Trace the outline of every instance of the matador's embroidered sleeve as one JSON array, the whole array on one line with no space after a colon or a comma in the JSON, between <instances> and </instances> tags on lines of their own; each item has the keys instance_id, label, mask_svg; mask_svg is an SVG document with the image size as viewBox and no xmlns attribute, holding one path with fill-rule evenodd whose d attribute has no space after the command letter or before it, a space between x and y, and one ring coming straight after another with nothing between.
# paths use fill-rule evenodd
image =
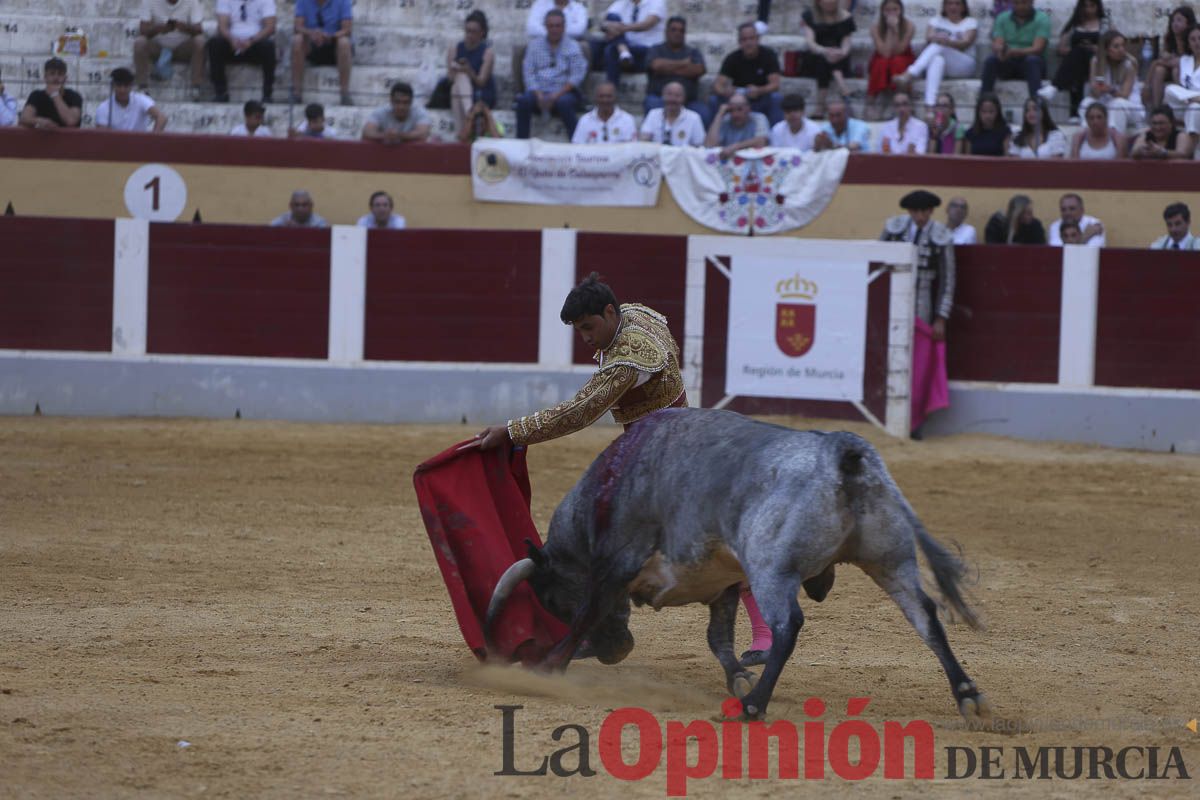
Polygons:
<instances>
[{"instance_id":1,"label":"matador's embroidered sleeve","mask_svg":"<svg viewBox=\"0 0 1200 800\"><path fill-rule=\"evenodd\" d=\"M507 427L510 438L514 444L524 445L535 444L573 433L589 426L613 406L637 381L637 370L629 366L616 365L595 373L573 398L552 408L509 421Z\"/></svg>"}]
</instances>

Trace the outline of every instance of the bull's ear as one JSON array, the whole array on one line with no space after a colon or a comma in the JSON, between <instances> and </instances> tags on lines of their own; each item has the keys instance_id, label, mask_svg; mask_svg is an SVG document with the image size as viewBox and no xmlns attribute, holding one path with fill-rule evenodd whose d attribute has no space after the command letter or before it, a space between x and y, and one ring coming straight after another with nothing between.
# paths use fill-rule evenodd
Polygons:
<instances>
[{"instance_id":1,"label":"bull's ear","mask_svg":"<svg viewBox=\"0 0 1200 800\"><path fill-rule=\"evenodd\" d=\"M547 559L541 549L534 544L531 539L526 538L525 541L529 558L533 561L536 566L540 569L546 567Z\"/></svg>"}]
</instances>

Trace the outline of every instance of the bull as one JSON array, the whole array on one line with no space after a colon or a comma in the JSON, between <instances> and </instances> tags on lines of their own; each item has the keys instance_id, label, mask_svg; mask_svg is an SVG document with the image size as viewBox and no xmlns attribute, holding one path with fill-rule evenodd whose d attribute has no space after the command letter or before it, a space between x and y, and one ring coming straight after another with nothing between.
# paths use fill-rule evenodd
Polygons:
<instances>
[{"instance_id":1,"label":"bull","mask_svg":"<svg viewBox=\"0 0 1200 800\"><path fill-rule=\"evenodd\" d=\"M570 626L568 634L547 654L543 667L564 670L585 638L601 663L617 664L634 648L628 624L631 603L659 608L699 602L709 605L708 645L725 672L727 689L742 700L744 715L752 720L764 716L782 670L793 651L804 617L797 599L801 590L820 603L832 588L836 563L856 564L888 594L942 664L960 714L971 724L983 724L991 715L989 703L953 655L934 602L921 587L916 548L924 552L944 602L974 629L981 625L962 592L966 566L926 531L873 447L860 436L845 432L797 431L717 409L665 409L638 421L601 453L554 512L544 549L529 545L529 555L508 568L494 590L484 625L488 632L514 588L526 579L544 608ZM739 583L747 580L774 638L760 678L747 671L734 655L733 638Z\"/></svg>"}]
</instances>

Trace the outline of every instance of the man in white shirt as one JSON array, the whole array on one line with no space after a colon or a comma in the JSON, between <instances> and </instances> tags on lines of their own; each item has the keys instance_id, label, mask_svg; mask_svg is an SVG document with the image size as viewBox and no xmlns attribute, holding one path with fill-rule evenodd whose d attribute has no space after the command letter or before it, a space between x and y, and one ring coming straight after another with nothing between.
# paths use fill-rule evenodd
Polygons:
<instances>
[{"instance_id":1,"label":"man in white shirt","mask_svg":"<svg viewBox=\"0 0 1200 800\"><path fill-rule=\"evenodd\" d=\"M1178 202L1167 206L1163 213L1163 218L1166 224L1167 234L1157 239L1150 245L1150 249L1157 249L1195 251L1200 250L1200 239L1190 234L1190 209L1186 204Z\"/></svg>"},{"instance_id":2,"label":"man in white shirt","mask_svg":"<svg viewBox=\"0 0 1200 800\"><path fill-rule=\"evenodd\" d=\"M406 219L401 215L393 213L393 199L386 191L376 191L371 196L369 201L370 213L360 217L356 224L360 227L397 230L406 228Z\"/></svg>"},{"instance_id":3,"label":"man in white shirt","mask_svg":"<svg viewBox=\"0 0 1200 800\"><path fill-rule=\"evenodd\" d=\"M290 227L323 228L329 227L329 222L313 211L314 204L309 192L305 190L295 190L292 195L289 204L289 211L284 213L272 220L269 224L273 227Z\"/></svg>"},{"instance_id":4,"label":"man in white shirt","mask_svg":"<svg viewBox=\"0 0 1200 800\"><path fill-rule=\"evenodd\" d=\"M573 144L597 144L631 142L637 139L637 127L635 119L629 113L616 106L617 90L612 82L603 82L596 86L593 99L595 107L579 120L571 139Z\"/></svg>"},{"instance_id":5,"label":"man in white shirt","mask_svg":"<svg viewBox=\"0 0 1200 800\"><path fill-rule=\"evenodd\" d=\"M189 61L192 98L194 102L199 100L204 79L205 38L202 26L203 14L199 0L146 0L133 48L136 82L139 90L146 91L153 61L153 75L157 80L170 80L173 61Z\"/></svg>"},{"instance_id":6,"label":"man in white shirt","mask_svg":"<svg viewBox=\"0 0 1200 800\"><path fill-rule=\"evenodd\" d=\"M272 103L276 53L273 37L276 27L276 0L217 0L218 33L207 44L211 76L215 91L215 102L229 101L226 67L228 63L253 63L262 65L263 79L263 103Z\"/></svg>"},{"instance_id":7,"label":"man in white shirt","mask_svg":"<svg viewBox=\"0 0 1200 800\"><path fill-rule=\"evenodd\" d=\"M621 72L643 72L646 68L646 55L650 47L664 41L667 14L665 0L617 0L607 8L601 27L606 37L595 41L595 49L601 50L601 58L608 81L614 84L618 83Z\"/></svg>"},{"instance_id":8,"label":"man in white shirt","mask_svg":"<svg viewBox=\"0 0 1200 800\"><path fill-rule=\"evenodd\" d=\"M969 211L967 201L961 195L950 198L947 208L947 220L946 227L950 232L955 245L971 245L977 243L977 230L965 221Z\"/></svg>"},{"instance_id":9,"label":"man in white shirt","mask_svg":"<svg viewBox=\"0 0 1200 800\"><path fill-rule=\"evenodd\" d=\"M906 92L895 92L893 100L896 116L881 127L879 152L895 154L924 154L928 151L929 130L927 124L912 115L912 100Z\"/></svg>"},{"instance_id":10,"label":"man in white shirt","mask_svg":"<svg viewBox=\"0 0 1200 800\"><path fill-rule=\"evenodd\" d=\"M1062 246L1061 225L1068 221L1075 223L1081 231L1081 243L1093 246L1103 247L1106 243L1104 226L1098 219L1084 213L1084 204L1080 195L1073 193L1066 193L1060 199L1060 210L1061 218L1050 224L1047 238L1048 244L1054 246Z\"/></svg>"},{"instance_id":11,"label":"man in white shirt","mask_svg":"<svg viewBox=\"0 0 1200 800\"><path fill-rule=\"evenodd\" d=\"M167 125L168 119L158 108L150 97L143 93L133 91L134 74L126 68L118 68L112 71L112 87L110 97L101 103L95 114L96 127L123 131L146 132L152 123L154 132L161 132Z\"/></svg>"},{"instance_id":12,"label":"man in white shirt","mask_svg":"<svg viewBox=\"0 0 1200 800\"><path fill-rule=\"evenodd\" d=\"M671 81L664 85L661 92L662 106L650 110L646 115L641 127L640 138L644 141L677 146L702 147L704 143L706 132L702 119L698 113L685 107L686 91L681 82Z\"/></svg>"},{"instance_id":13,"label":"man in white shirt","mask_svg":"<svg viewBox=\"0 0 1200 800\"><path fill-rule=\"evenodd\" d=\"M783 97L782 103L785 119L775 124L771 129L770 142L772 147L790 148L805 152L813 150L815 138L818 132L817 126L805 118L806 102L802 94L792 93Z\"/></svg>"},{"instance_id":14,"label":"man in white shirt","mask_svg":"<svg viewBox=\"0 0 1200 800\"><path fill-rule=\"evenodd\" d=\"M273 134L269 127L264 124L265 110L262 104L257 101L251 100L244 103L244 123L235 126L229 133L233 136L245 136L271 138Z\"/></svg>"}]
</instances>

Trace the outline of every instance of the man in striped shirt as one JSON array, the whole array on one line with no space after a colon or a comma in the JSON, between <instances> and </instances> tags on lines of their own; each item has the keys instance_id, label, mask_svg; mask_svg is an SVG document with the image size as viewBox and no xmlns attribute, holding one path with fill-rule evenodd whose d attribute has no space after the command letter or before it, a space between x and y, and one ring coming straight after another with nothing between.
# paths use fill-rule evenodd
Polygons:
<instances>
[{"instance_id":1,"label":"man in striped shirt","mask_svg":"<svg viewBox=\"0 0 1200 800\"><path fill-rule=\"evenodd\" d=\"M530 40L524 56L523 75L526 91L517 97L517 138L526 139L530 137L531 119L534 110L557 113L566 128L569 137L574 133L580 101L579 88L586 77L588 65L577 42L564 37L566 17L556 8L550 10L545 17L546 36Z\"/></svg>"}]
</instances>

